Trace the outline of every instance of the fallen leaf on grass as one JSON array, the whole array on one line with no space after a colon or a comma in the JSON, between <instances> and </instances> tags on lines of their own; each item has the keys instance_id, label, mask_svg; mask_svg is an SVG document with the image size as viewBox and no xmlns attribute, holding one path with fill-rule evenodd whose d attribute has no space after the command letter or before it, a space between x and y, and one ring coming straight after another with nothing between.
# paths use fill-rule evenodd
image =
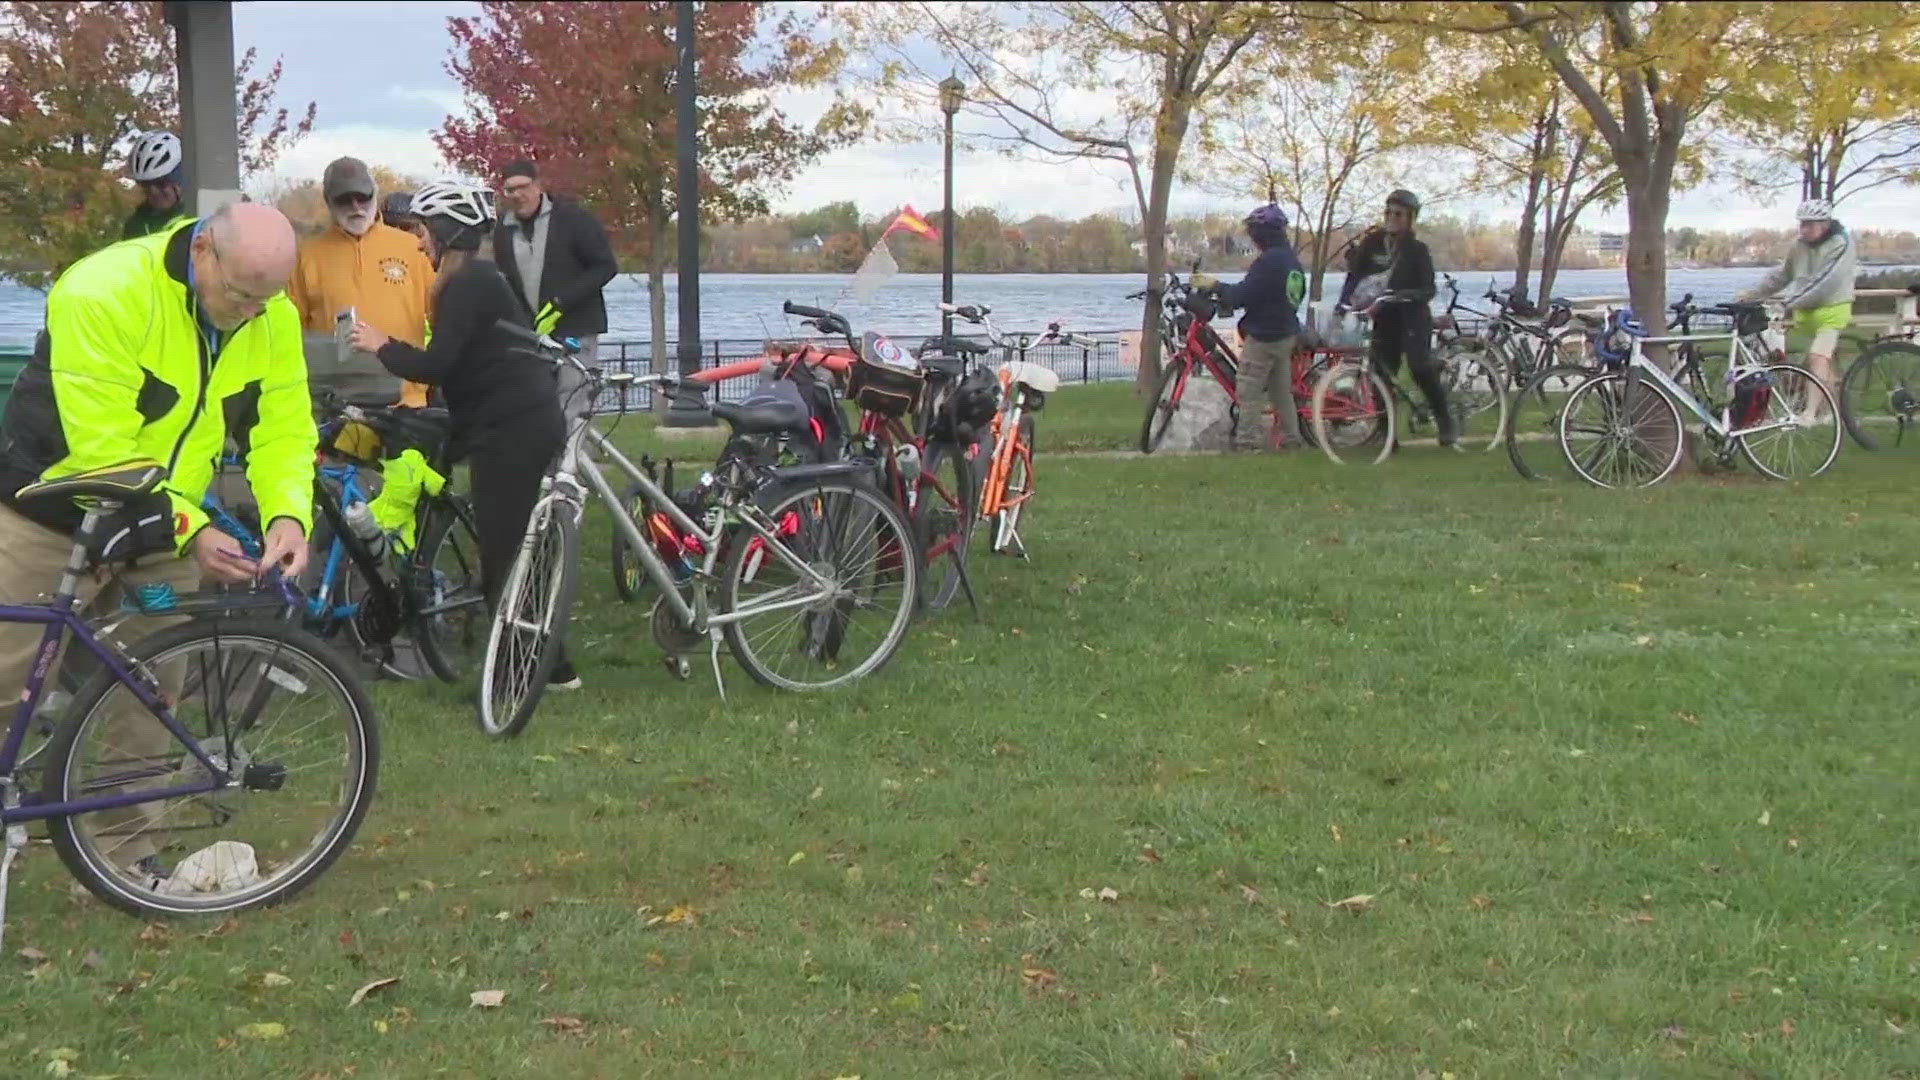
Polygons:
<instances>
[{"instance_id":1,"label":"fallen leaf on grass","mask_svg":"<svg viewBox=\"0 0 1920 1080\"><path fill-rule=\"evenodd\" d=\"M1635 580L1631 582L1622 582L1616 583L1615 587L1627 592L1635 594L1639 594L1644 593L1644 586Z\"/></svg>"},{"instance_id":2,"label":"fallen leaf on grass","mask_svg":"<svg viewBox=\"0 0 1920 1080\"><path fill-rule=\"evenodd\" d=\"M350 998L348 1008L360 1005L367 997L401 981L399 977L386 977L369 982L358 988Z\"/></svg>"},{"instance_id":3,"label":"fallen leaf on grass","mask_svg":"<svg viewBox=\"0 0 1920 1080\"><path fill-rule=\"evenodd\" d=\"M1118 900L1119 896L1117 891L1110 887L1103 887L1097 894L1099 900L1106 902L1113 902Z\"/></svg>"},{"instance_id":4,"label":"fallen leaf on grass","mask_svg":"<svg viewBox=\"0 0 1920 1080\"><path fill-rule=\"evenodd\" d=\"M580 1018L571 1016L557 1015L541 1019L539 1023L557 1034L579 1034L584 1032L587 1026L586 1022Z\"/></svg>"},{"instance_id":5,"label":"fallen leaf on grass","mask_svg":"<svg viewBox=\"0 0 1920 1080\"><path fill-rule=\"evenodd\" d=\"M1329 908L1345 910L1356 916L1375 907L1375 898L1373 894L1357 894L1339 901L1326 904Z\"/></svg>"},{"instance_id":6,"label":"fallen leaf on grass","mask_svg":"<svg viewBox=\"0 0 1920 1080\"><path fill-rule=\"evenodd\" d=\"M1343 832L1337 824L1330 824L1329 827L1333 840L1337 843L1344 841Z\"/></svg>"},{"instance_id":7,"label":"fallen leaf on grass","mask_svg":"<svg viewBox=\"0 0 1920 1080\"><path fill-rule=\"evenodd\" d=\"M1474 910L1483 911L1488 910L1491 906L1491 901L1486 895L1475 895L1469 900L1469 904Z\"/></svg>"},{"instance_id":8,"label":"fallen leaf on grass","mask_svg":"<svg viewBox=\"0 0 1920 1080\"><path fill-rule=\"evenodd\" d=\"M164 944L170 941L173 932L164 924L153 923L146 925L138 936L138 940L141 944L152 945Z\"/></svg>"},{"instance_id":9,"label":"fallen leaf on grass","mask_svg":"<svg viewBox=\"0 0 1920 1080\"><path fill-rule=\"evenodd\" d=\"M1151 845L1144 846L1138 857L1140 861L1150 863L1158 863L1162 861L1162 857L1159 854Z\"/></svg>"},{"instance_id":10,"label":"fallen leaf on grass","mask_svg":"<svg viewBox=\"0 0 1920 1080\"><path fill-rule=\"evenodd\" d=\"M1792 1039L1794 1032L1794 1026L1791 1019L1782 1019L1779 1030L1783 1039Z\"/></svg>"},{"instance_id":11,"label":"fallen leaf on grass","mask_svg":"<svg viewBox=\"0 0 1920 1080\"><path fill-rule=\"evenodd\" d=\"M96 970L103 966L104 960L98 952L90 949L81 962L83 968L90 970Z\"/></svg>"},{"instance_id":12,"label":"fallen leaf on grass","mask_svg":"<svg viewBox=\"0 0 1920 1080\"><path fill-rule=\"evenodd\" d=\"M1032 966L1033 955L1029 953L1022 956L1022 964L1021 975L1024 988L1031 991L1044 991L1053 985L1057 979L1055 972L1050 969Z\"/></svg>"},{"instance_id":13,"label":"fallen leaf on grass","mask_svg":"<svg viewBox=\"0 0 1920 1080\"><path fill-rule=\"evenodd\" d=\"M57 1077L65 1077L71 1075L73 1068L72 1063L78 1059L78 1052L70 1048L59 1048L49 1051L49 1059L45 1068L47 1074Z\"/></svg>"},{"instance_id":14,"label":"fallen leaf on grass","mask_svg":"<svg viewBox=\"0 0 1920 1080\"><path fill-rule=\"evenodd\" d=\"M19 950L17 956L31 964L38 964L46 962L50 959L49 955L40 949L29 946Z\"/></svg>"},{"instance_id":15,"label":"fallen leaf on grass","mask_svg":"<svg viewBox=\"0 0 1920 1080\"><path fill-rule=\"evenodd\" d=\"M470 1003L472 1007L481 1008L497 1008L502 1006L506 995L506 991L496 989L475 991L470 993Z\"/></svg>"},{"instance_id":16,"label":"fallen leaf on grass","mask_svg":"<svg viewBox=\"0 0 1920 1080\"><path fill-rule=\"evenodd\" d=\"M283 1024L276 1022L262 1022L243 1025L235 1033L239 1038L257 1041L277 1040L286 1036L286 1029Z\"/></svg>"},{"instance_id":17,"label":"fallen leaf on grass","mask_svg":"<svg viewBox=\"0 0 1920 1080\"><path fill-rule=\"evenodd\" d=\"M1253 887L1244 883L1239 886L1244 901L1250 905L1258 904L1262 898L1260 893Z\"/></svg>"},{"instance_id":18,"label":"fallen leaf on grass","mask_svg":"<svg viewBox=\"0 0 1920 1080\"><path fill-rule=\"evenodd\" d=\"M796 851L791 855L787 861L787 866L793 866L807 858L805 851Z\"/></svg>"},{"instance_id":19,"label":"fallen leaf on grass","mask_svg":"<svg viewBox=\"0 0 1920 1080\"><path fill-rule=\"evenodd\" d=\"M1769 810L1765 810L1757 820L1757 824L1762 827L1766 827L1770 825L1771 814Z\"/></svg>"},{"instance_id":20,"label":"fallen leaf on grass","mask_svg":"<svg viewBox=\"0 0 1920 1080\"><path fill-rule=\"evenodd\" d=\"M269 971L262 974L260 981L263 987L275 988L288 986L292 984L293 980L282 973Z\"/></svg>"},{"instance_id":21,"label":"fallen leaf on grass","mask_svg":"<svg viewBox=\"0 0 1920 1080\"><path fill-rule=\"evenodd\" d=\"M1676 1040L1685 1038L1685 1033L1682 1027L1676 1023L1670 1023L1662 1029L1660 1033L1661 1037L1668 1039Z\"/></svg>"}]
</instances>

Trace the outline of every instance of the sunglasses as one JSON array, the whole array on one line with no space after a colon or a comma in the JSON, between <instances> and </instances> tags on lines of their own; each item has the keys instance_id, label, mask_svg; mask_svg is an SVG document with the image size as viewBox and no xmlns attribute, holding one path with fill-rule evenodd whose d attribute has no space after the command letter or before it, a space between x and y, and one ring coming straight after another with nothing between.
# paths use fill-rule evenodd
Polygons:
<instances>
[{"instance_id":1,"label":"sunglasses","mask_svg":"<svg viewBox=\"0 0 1920 1080\"><path fill-rule=\"evenodd\" d=\"M345 209L364 204L369 205L374 201L371 196L358 193L344 193L333 198L330 203L337 208Z\"/></svg>"}]
</instances>

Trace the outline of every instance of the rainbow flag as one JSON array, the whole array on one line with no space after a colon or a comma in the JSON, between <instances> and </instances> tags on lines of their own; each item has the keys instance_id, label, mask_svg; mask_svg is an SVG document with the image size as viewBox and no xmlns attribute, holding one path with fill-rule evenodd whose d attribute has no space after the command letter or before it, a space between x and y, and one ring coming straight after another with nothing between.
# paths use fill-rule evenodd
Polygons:
<instances>
[{"instance_id":1,"label":"rainbow flag","mask_svg":"<svg viewBox=\"0 0 1920 1080\"><path fill-rule=\"evenodd\" d=\"M909 205L907 204L882 234L882 240L896 230L905 230L936 241L941 234Z\"/></svg>"}]
</instances>

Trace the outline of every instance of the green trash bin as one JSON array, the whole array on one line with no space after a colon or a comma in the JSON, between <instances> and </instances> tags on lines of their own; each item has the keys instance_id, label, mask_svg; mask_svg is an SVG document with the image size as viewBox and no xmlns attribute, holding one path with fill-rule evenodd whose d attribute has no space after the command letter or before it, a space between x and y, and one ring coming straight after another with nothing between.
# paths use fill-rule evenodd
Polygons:
<instances>
[{"instance_id":1,"label":"green trash bin","mask_svg":"<svg viewBox=\"0 0 1920 1080\"><path fill-rule=\"evenodd\" d=\"M5 405L18 375L30 358L30 353L24 350L16 351L0 350L0 410L4 410Z\"/></svg>"}]
</instances>

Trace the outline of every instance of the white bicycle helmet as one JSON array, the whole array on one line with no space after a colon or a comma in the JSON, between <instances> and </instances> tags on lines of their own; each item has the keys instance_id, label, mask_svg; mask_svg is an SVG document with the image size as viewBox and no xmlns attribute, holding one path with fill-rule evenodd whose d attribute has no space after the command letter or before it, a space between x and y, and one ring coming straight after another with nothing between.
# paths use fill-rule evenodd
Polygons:
<instances>
[{"instance_id":1,"label":"white bicycle helmet","mask_svg":"<svg viewBox=\"0 0 1920 1080\"><path fill-rule=\"evenodd\" d=\"M135 140L129 156L129 171L133 180L142 183L168 179L183 163L183 147L177 136L168 131L154 131L140 136Z\"/></svg>"},{"instance_id":2,"label":"white bicycle helmet","mask_svg":"<svg viewBox=\"0 0 1920 1080\"><path fill-rule=\"evenodd\" d=\"M1829 200L1816 198L1803 201L1799 206L1797 212L1797 219L1802 222L1815 221L1832 221L1834 209L1833 205Z\"/></svg>"},{"instance_id":3,"label":"white bicycle helmet","mask_svg":"<svg viewBox=\"0 0 1920 1080\"><path fill-rule=\"evenodd\" d=\"M411 201L411 212L429 231L438 245L444 249L475 250L490 231L493 220L492 193L485 188L456 179L441 179L423 186L414 192Z\"/></svg>"}]
</instances>

